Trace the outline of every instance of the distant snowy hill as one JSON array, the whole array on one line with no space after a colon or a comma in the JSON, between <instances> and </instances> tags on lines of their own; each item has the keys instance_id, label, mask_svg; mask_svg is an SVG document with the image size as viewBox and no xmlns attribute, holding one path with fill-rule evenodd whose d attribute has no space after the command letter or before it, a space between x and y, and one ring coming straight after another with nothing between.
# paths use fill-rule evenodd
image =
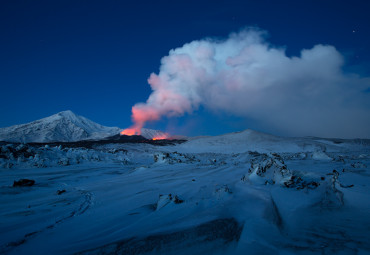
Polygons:
<instances>
[{"instance_id":1,"label":"distant snowy hill","mask_svg":"<svg viewBox=\"0 0 370 255\"><path fill-rule=\"evenodd\" d=\"M283 137L275 136L248 129L246 130L217 136L201 137L192 137L188 142L178 145L178 150L185 152L203 152L226 153L237 153L249 151L270 152L287 152L310 151L322 151L320 150L337 151L342 149L340 148L351 148L355 149L364 145L369 146L370 144L370 139L334 139L310 137L300 137L296 138L292 137Z\"/></svg>"},{"instance_id":2,"label":"distant snowy hill","mask_svg":"<svg viewBox=\"0 0 370 255\"><path fill-rule=\"evenodd\" d=\"M0 129L0 141L17 142L21 142L25 143L32 142L44 142L61 141L65 142L92 139L99 139L114 135L119 133L121 129L117 127L106 127L92 121L84 117L75 114L71 111L63 111L48 117L25 124L17 125Z\"/></svg>"}]
</instances>

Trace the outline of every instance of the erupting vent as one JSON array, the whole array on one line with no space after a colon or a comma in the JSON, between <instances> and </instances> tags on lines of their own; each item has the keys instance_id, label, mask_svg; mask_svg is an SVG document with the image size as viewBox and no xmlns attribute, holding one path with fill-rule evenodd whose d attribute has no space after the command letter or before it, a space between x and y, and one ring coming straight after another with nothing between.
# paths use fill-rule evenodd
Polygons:
<instances>
[{"instance_id":1,"label":"erupting vent","mask_svg":"<svg viewBox=\"0 0 370 255\"><path fill-rule=\"evenodd\" d=\"M141 133L142 132L138 132L136 129L132 128L129 128L125 129L119 134L124 135L130 136L135 135L140 135Z\"/></svg>"},{"instance_id":2,"label":"erupting vent","mask_svg":"<svg viewBox=\"0 0 370 255\"><path fill-rule=\"evenodd\" d=\"M119 134L129 136L137 135L141 135L146 138L150 140L162 140L169 139L170 141L170 134L161 132L160 131L157 133L145 133L145 131L144 130L144 134L141 129L132 128L129 128L125 129Z\"/></svg>"}]
</instances>

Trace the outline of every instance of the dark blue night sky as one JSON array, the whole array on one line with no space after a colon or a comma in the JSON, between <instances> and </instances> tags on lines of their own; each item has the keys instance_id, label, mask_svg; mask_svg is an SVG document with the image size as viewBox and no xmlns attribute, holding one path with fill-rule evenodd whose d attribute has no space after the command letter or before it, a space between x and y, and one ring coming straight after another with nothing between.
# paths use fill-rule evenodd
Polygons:
<instances>
[{"instance_id":1,"label":"dark blue night sky","mask_svg":"<svg viewBox=\"0 0 370 255\"><path fill-rule=\"evenodd\" d=\"M158 73L161 57L168 55L169 50L179 47L188 42L206 37L222 38L247 26L255 26L269 32L268 40L271 44L286 48L287 56L299 55L301 49L311 48L316 44L331 44L345 57L344 71L358 74L363 77L370 76L370 1L232 1L66 1L24 1L10 0L1 2L0 11L0 84L1 88L0 113L0 127L24 123L48 116L63 110L69 110L104 125L124 128L131 125L131 107L138 102L145 102L151 91L147 81L151 72ZM168 125L177 127L180 133L197 135L204 134L217 134L249 128L273 132L253 120L226 115L212 114L202 107L195 114L169 120L165 118L156 123L149 124L148 127L166 129Z\"/></svg>"}]
</instances>

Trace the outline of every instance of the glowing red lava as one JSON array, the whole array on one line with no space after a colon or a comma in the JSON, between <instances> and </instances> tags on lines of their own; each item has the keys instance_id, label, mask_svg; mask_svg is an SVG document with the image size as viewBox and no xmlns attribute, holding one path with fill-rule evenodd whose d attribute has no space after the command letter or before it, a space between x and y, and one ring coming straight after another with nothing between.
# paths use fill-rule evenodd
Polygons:
<instances>
[{"instance_id":1,"label":"glowing red lava","mask_svg":"<svg viewBox=\"0 0 370 255\"><path fill-rule=\"evenodd\" d=\"M152 138L152 140L161 140L168 139L169 135L167 134L162 134L164 135L159 135Z\"/></svg>"},{"instance_id":2,"label":"glowing red lava","mask_svg":"<svg viewBox=\"0 0 370 255\"><path fill-rule=\"evenodd\" d=\"M134 135L139 135L141 134L140 130L138 130L134 128L126 128L128 129L124 129L123 132L122 130L120 134L123 135L131 136Z\"/></svg>"},{"instance_id":3,"label":"glowing red lava","mask_svg":"<svg viewBox=\"0 0 370 255\"><path fill-rule=\"evenodd\" d=\"M129 128L125 129L119 134L124 135L130 136L137 135L141 135L141 129L138 129L134 127ZM162 140L167 139L171 136L167 133L165 133L152 137L151 140Z\"/></svg>"}]
</instances>

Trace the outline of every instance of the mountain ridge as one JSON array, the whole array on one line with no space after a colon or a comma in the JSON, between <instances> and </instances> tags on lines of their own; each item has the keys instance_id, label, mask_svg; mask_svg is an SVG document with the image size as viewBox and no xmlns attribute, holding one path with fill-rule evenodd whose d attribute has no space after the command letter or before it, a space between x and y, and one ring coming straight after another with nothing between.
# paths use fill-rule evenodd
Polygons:
<instances>
[{"instance_id":1,"label":"mountain ridge","mask_svg":"<svg viewBox=\"0 0 370 255\"><path fill-rule=\"evenodd\" d=\"M104 139L118 134L123 130L118 127L107 127L92 121L82 116L76 114L69 110L66 110L38 120L23 124L15 125L8 127L0 128L0 141L23 143L37 143L60 142L73 142L87 140L95 140ZM142 136L147 139L152 139L156 137L164 137L169 135L164 132L157 130L142 128Z\"/></svg>"},{"instance_id":2,"label":"mountain ridge","mask_svg":"<svg viewBox=\"0 0 370 255\"><path fill-rule=\"evenodd\" d=\"M0 128L0 141L28 143L33 142L52 142L56 141L65 142L76 141L90 139L100 139L115 134L119 133L121 129L117 127L107 127L99 124L79 115L74 114L71 110L66 110L44 118L27 123L3 128Z\"/></svg>"}]
</instances>

